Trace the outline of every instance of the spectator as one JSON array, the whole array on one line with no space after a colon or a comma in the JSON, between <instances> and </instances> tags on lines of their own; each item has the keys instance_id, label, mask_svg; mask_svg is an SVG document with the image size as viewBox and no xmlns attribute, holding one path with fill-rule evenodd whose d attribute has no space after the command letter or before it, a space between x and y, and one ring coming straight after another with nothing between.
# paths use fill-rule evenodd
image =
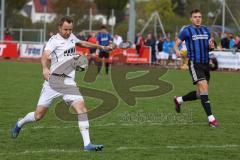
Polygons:
<instances>
[{"instance_id":1,"label":"spectator","mask_svg":"<svg viewBox=\"0 0 240 160\"><path fill-rule=\"evenodd\" d=\"M235 39L235 45L233 46L237 46L239 44L240 40L240 32Z\"/></svg>"},{"instance_id":2,"label":"spectator","mask_svg":"<svg viewBox=\"0 0 240 160\"><path fill-rule=\"evenodd\" d=\"M116 34L115 34L113 38L113 42L118 48L119 46L123 41L122 37Z\"/></svg>"},{"instance_id":3,"label":"spectator","mask_svg":"<svg viewBox=\"0 0 240 160\"><path fill-rule=\"evenodd\" d=\"M9 28L8 27L5 31L4 36L4 41L13 41L13 37L11 36Z\"/></svg>"},{"instance_id":4,"label":"spectator","mask_svg":"<svg viewBox=\"0 0 240 160\"><path fill-rule=\"evenodd\" d=\"M235 43L235 40L233 34L230 33L229 36L230 40L229 41L229 48L233 48Z\"/></svg>"},{"instance_id":5,"label":"spectator","mask_svg":"<svg viewBox=\"0 0 240 160\"><path fill-rule=\"evenodd\" d=\"M163 50L163 42L164 40L162 36L160 36L158 41L156 43L157 47L157 51L160 52Z\"/></svg>"},{"instance_id":6,"label":"spectator","mask_svg":"<svg viewBox=\"0 0 240 160\"><path fill-rule=\"evenodd\" d=\"M217 49L217 44L214 36L212 34L211 38L214 44L214 49Z\"/></svg>"},{"instance_id":7,"label":"spectator","mask_svg":"<svg viewBox=\"0 0 240 160\"><path fill-rule=\"evenodd\" d=\"M226 34L224 33L222 38L221 41L221 45L223 49L229 49L229 40Z\"/></svg>"},{"instance_id":8,"label":"spectator","mask_svg":"<svg viewBox=\"0 0 240 160\"><path fill-rule=\"evenodd\" d=\"M176 40L177 40L178 37L176 35L175 39L175 40L174 40L170 40L169 46L170 56L170 60L171 60L173 65L177 64L175 63L177 59L176 53L175 53L174 49L175 41Z\"/></svg>"},{"instance_id":9,"label":"spectator","mask_svg":"<svg viewBox=\"0 0 240 160\"><path fill-rule=\"evenodd\" d=\"M163 42L163 49L161 53L160 54L160 61L161 65L165 65L168 64L169 55L170 51L170 46L171 44L169 36L167 36Z\"/></svg>"},{"instance_id":10,"label":"spectator","mask_svg":"<svg viewBox=\"0 0 240 160\"><path fill-rule=\"evenodd\" d=\"M234 47L237 47L235 48L240 49L240 34L237 34L239 35L235 38L235 42Z\"/></svg>"},{"instance_id":11,"label":"spectator","mask_svg":"<svg viewBox=\"0 0 240 160\"><path fill-rule=\"evenodd\" d=\"M145 44L144 39L144 37L143 39L141 32L140 34L139 32L135 38L135 42L137 53L140 54L144 46L144 42Z\"/></svg>"},{"instance_id":12,"label":"spectator","mask_svg":"<svg viewBox=\"0 0 240 160\"><path fill-rule=\"evenodd\" d=\"M156 43L156 50L157 50L156 54L157 52L156 57L159 62L160 60L160 64L161 62L160 58L161 60L161 53L163 49L163 41L164 41L162 36L159 36L159 38L157 42Z\"/></svg>"},{"instance_id":13,"label":"spectator","mask_svg":"<svg viewBox=\"0 0 240 160\"><path fill-rule=\"evenodd\" d=\"M153 33L149 33L147 36L145 43L145 45L151 47L151 55L152 59L151 57L151 63L155 63L156 61L156 53L154 52L156 52L155 48L155 44L156 44L155 40L152 34Z\"/></svg>"},{"instance_id":14,"label":"spectator","mask_svg":"<svg viewBox=\"0 0 240 160\"><path fill-rule=\"evenodd\" d=\"M93 60L96 65L96 63L95 59L96 55L96 48L90 48L89 50L90 52L90 54L89 65ZM97 44L97 42L96 33L94 32L90 32L89 35L88 39L87 40L87 41L92 43Z\"/></svg>"}]
</instances>

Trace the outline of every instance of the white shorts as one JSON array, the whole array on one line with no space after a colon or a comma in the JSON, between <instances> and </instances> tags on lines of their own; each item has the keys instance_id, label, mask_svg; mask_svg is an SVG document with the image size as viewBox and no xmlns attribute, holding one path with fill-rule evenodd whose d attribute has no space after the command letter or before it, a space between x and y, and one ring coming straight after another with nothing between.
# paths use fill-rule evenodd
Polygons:
<instances>
[{"instance_id":1,"label":"white shorts","mask_svg":"<svg viewBox=\"0 0 240 160\"><path fill-rule=\"evenodd\" d=\"M172 54L172 59L174 60L178 59L177 58L176 54Z\"/></svg>"},{"instance_id":2,"label":"white shorts","mask_svg":"<svg viewBox=\"0 0 240 160\"><path fill-rule=\"evenodd\" d=\"M169 53L163 52L159 52L159 59L161 59L168 60L169 58Z\"/></svg>"},{"instance_id":3,"label":"white shorts","mask_svg":"<svg viewBox=\"0 0 240 160\"><path fill-rule=\"evenodd\" d=\"M39 100L37 105L39 106L40 105L45 107L49 107L53 100L58 97L61 96L63 96L63 100L67 103L72 103L74 101L84 101L83 97L81 96L83 95L77 95L63 94L58 92L54 90L50 87L49 82L45 81L43 85L42 91L41 91Z\"/></svg>"}]
</instances>

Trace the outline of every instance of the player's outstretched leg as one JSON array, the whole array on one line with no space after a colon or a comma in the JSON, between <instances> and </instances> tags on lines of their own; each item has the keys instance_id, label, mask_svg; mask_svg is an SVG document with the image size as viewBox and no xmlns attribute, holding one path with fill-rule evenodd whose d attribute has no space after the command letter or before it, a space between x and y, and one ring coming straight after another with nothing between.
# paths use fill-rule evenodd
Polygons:
<instances>
[{"instance_id":1,"label":"player's outstretched leg","mask_svg":"<svg viewBox=\"0 0 240 160\"><path fill-rule=\"evenodd\" d=\"M17 137L19 134L23 125L26 123L30 122L35 121L34 112L31 112L29 113L23 118L16 122L15 125L11 130L11 137L13 138L17 138Z\"/></svg>"},{"instance_id":2,"label":"player's outstretched leg","mask_svg":"<svg viewBox=\"0 0 240 160\"><path fill-rule=\"evenodd\" d=\"M17 137L19 134L21 130L21 127L18 126L18 120L15 124L15 125L11 130L11 137L13 138L17 138Z\"/></svg>"},{"instance_id":3,"label":"player's outstretched leg","mask_svg":"<svg viewBox=\"0 0 240 160\"><path fill-rule=\"evenodd\" d=\"M77 100L73 102L72 105L73 106L75 110L78 114L77 116L79 129L83 139L84 147L84 151L101 151L103 149L103 145L99 144L92 144L90 139L89 128L89 122L87 114L87 110L86 108L83 100Z\"/></svg>"},{"instance_id":4,"label":"player's outstretched leg","mask_svg":"<svg viewBox=\"0 0 240 160\"><path fill-rule=\"evenodd\" d=\"M45 107L40 105L36 108L35 112L31 112L29 113L23 118L17 121L14 126L11 130L11 137L13 138L17 138L17 136L18 136L20 132L22 127L27 123L41 120L44 116L47 111L47 107Z\"/></svg>"},{"instance_id":5,"label":"player's outstretched leg","mask_svg":"<svg viewBox=\"0 0 240 160\"><path fill-rule=\"evenodd\" d=\"M181 97L179 96L180 97L175 96L173 100L174 100L175 108L176 112L179 113L180 113L181 109L181 105L183 102L196 100L201 97L199 95L196 91L192 91L190 92L185 95Z\"/></svg>"}]
</instances>

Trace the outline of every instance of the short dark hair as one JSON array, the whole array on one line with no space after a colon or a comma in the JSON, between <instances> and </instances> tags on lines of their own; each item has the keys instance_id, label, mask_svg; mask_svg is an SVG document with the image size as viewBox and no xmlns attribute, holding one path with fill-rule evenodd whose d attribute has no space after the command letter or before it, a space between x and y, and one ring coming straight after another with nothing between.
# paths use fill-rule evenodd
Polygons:
<instances>
[{"instance_id":1,"label":"short dark hair","mask_svg":"<svg viewBox=\"0 0 240 160\"><path fill-rule=\"evenodd\" d=\"M190 16L192 16L192 14L197 13L201 13L200 9L194 9L190 12Z\"/></svg>"},{"instance_id":2,"label":"short dark hair","mask_svg":"<svg viewBox=\"0 0 240 160\"><path fill-rule=\"evenodd\" d=\"M104 25L102 25L100 29L106 29L108 28Z\"/></svg>"},{"instance_id":3,"label":"short dark hair","mask_svg":"<svg viewBox=\"0 0 240 160\"><path fill-rule=\"evenodd\" d=\"M59 20L58 25L59 26L61 27L62 26L64 22L73 23L73 19L72 18L68 16L65 16L63 17Z\"/></svg>"}]
</instances>

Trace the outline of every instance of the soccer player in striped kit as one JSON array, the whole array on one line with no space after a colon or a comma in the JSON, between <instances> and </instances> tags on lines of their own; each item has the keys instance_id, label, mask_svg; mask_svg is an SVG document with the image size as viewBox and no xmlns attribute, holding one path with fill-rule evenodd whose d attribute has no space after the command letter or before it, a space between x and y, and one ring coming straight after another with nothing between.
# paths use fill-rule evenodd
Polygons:
<instances>
[{"instance_id":1,"label":"soccer player in striped kit","mask_svg":"<svg viewBox=\"0 0 240 160\"><path fill-rule=\"evenodd\" d=\"M202 15L200 9L193 9L190 14L190 19L192 24L187 26L181 31L179 36L174 47L177 56L182 56L178 48L180 44L184 41L186 42L187 51L187 55L189 59L188 66L189 64L189 69L194 85L196 85L196 90L190 92L183 96L174 97L175 108L178 113L180 112L182 102L191 101L199 99L201 100L201 103L208 117L209 126L216 127L218 126L218 122L212 114L210 102L208 96L208 84L210 79L209 58L209 50L214 49L214 44L211 39L210 32L206 26L201 25L202 19Z\"/></svg>"},{"instance_id":2,"label":"soccer player in striped kit","mask_svg":"<svg viewBox=\"0 0 240 160\"><path fill-rule=\"evenodd\" d=\"M108 46L112 45L112 38L110 34L108 32L106 26L101 26L101 30L100 31L97 35L97 44L101 45L102 46ZM98 66L98 73L100 73L102 66L102 59L105 58L105 69L107 75L109 71L109 65L110 65L109 61L109 57L110 55L109 50L105 50L101 49L99 51L99 57L100 59L97 64Z\"/></svg>"}]
</instances>

